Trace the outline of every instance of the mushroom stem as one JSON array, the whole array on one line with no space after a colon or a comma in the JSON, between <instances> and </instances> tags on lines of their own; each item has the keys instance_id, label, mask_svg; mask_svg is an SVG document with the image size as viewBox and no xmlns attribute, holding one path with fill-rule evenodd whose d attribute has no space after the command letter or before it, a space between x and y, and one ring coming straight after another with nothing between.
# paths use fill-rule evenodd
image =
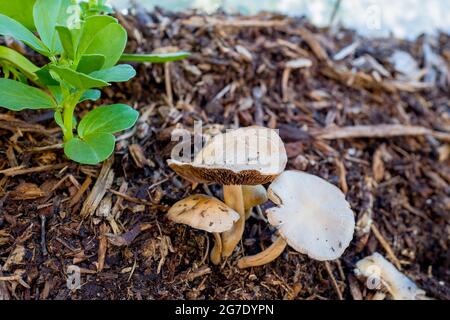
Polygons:
<instances>
[{"instance_id":1,"label":"mushroom stem","mask_svg":"<svg viewBox=\"0 0 450 320\"><path fill-rule=\"evenodd\" d=\"M213 249L211 250L210 257L211 262L215 265L218 265L220 262L222 250L222 240L220 234L215 232L213 234L215 239L215 243Z\"/></svg>"},{"instance_id":2,"label":"mushroom stem","mask_svg":"<svg viewBox=\"0 0 450 320\"><path fill-rule=\"evenodd\" d=\"M222 257L229 257L233 252L235 248L241 239L244 231L245 221L245 215L244 202L242 188L240 185L224 185L223 188L224 198L224 202L231 208L238 212L240 216L239 220L235 222L231 230L222 233Z\"/></svg>"},{"instance_id":3,"label":"mushroom stem","mask_svg":"<svg viewBox=\"0 0 450 320\"><path fill-rule=\"evenodd\" d=\"M251 216L252 210L254 206L260 205L268 201L268 198L266 190L262 185L242 185L242 191L244 199L244 207L246 220Z\"/></svg>"},{"instance_id":4,"label":"mushroom stem","mask_svg":"<svg viewBox=\"0 0 450 320\"><path fill-rule=\"evenodd\" d=\"M272 244L272 245L263 251L255 255L241 258L238 262L238 267L242 269L246 268L259 266L264 265L271 262L281 255L285 248L287 244L285 240L280 236Z\"/></svg>"},{"instance_id":5,"label":"mushroom stem","mask_svg":"<svg viewBox=\"0 0 450 320\"><path fill-rule=\"evenodd\" d=\"M252 213L253 207L245 211L245 218L247 221L250 217Z\"/></svg>"}]
</instances>

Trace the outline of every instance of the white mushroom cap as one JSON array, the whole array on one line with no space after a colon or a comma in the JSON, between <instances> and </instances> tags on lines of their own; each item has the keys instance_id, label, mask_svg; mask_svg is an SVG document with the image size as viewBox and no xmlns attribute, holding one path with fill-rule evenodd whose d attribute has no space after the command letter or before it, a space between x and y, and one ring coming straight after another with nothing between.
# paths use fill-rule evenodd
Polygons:
<instances>
[{"instance_id":1,"label":"white mushroom cap","mask_svg":"<svg viewBox=\"0 0 450 320\"><path fill-rule=\"evenodd\" d=\"M341 256L352 240L355 224L354 214L345 198L344 194L335 186L316 176L298 171L285 171L274 180L268 189L268 197L279 206L267 210L269 223L277 228L282 236L290 246L299 252L303 253L316 260L332 260Z\"/></svg>"},{"instance_id":2,"label":"white mushroom cap","mask_svg":"<svg viewBox=\"0 0 450 320\"><path fill-rule=\"evenodd\" d=\"M228 185L249 185L264 184L271 181L284 170L287 162L287 157L283 142L275 130L256 126L227 131L226 133L214 136L211 140L195 157L192 163L185 163L172 159L168 161L169 166L180 175L189 180L200 183L213 182Z\"/></svg>"},{"instance_id":3,"label":"white mushroom cap","mask_svg":"<svg viewBox=\"0 0 450 320\"><path fill-rule=\"evenodd\" d=\"M402 273L396 269L396 267L388 261L379 253L375 252L375 253L357 262L357 269L355 269L356 274L375 280L379 279L395 300L416 300L424 297L425 292L417 287L416 284ZM376 286L376 283L371 284Z\"/></svg>"},{"instance_id":4,"label":"white mushroom cap","mask_svg":"<svg viewBox=\"0 0 450 320\"><path fill-rule=\"evenodd\" d=\"M235 222L239 219L240 215L221 201L213 197L202 195L193 195L174 204L167 213L167 217L174 222L186 224L194 228L210 232L217 232L219 233L230 230Z\"/></svg>"}]
</instances>

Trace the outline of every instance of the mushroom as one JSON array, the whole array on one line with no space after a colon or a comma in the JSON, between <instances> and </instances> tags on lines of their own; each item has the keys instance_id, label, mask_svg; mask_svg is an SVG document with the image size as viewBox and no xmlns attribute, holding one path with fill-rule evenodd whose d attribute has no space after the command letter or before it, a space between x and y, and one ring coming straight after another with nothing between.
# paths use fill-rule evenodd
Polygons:
<instances>
[{"instance_id":1,"label":"mushroom","mask_svg":"<svg viewBox=\"0 0 450 320\"><path fill-rule=\"evenodd\" d=\"M252 212L252 208L259 205L263 204L268 201L268 198L266 190L263 185L242 185L242 189L244 200L244 204L245 216L247 220Z\"/></svg>"},{"instance_id":2,"label":"mushroom","mask_svg":"<svg viewBox=\"0 0 450 320\"><path fill-rule=\"evenodd\" d=\"M231 208L238 212L240 217L231 230L222 233L222 256L227 257L231 255L242 236L244 230L246 209L242 185L260 185L273 181L284 169L287 162L287 157L283 142L274 129L255 126L228 131L215 136L199 152L191 163L182 162L172 158L168 162L169 166L179 175L195 183L218 183L223 185L224 202ZM252 204L247 210L256 204Z\"/></svg>"},{"instance_id":3,"label":"mushroom","mask_svg":"<svg viewBox=\"0 0 450 320\"><path fill-rule=\"evenodd\" d=\"M241 216L234 210L221 201L213 197L204 195L193 195L175 203L168 211L167 216L172 222L186 224L194 228L206 231L214 234L216 238L216 244L217 244L211 254L211 261L216 264L220 263L221 245L220 236L218 240L216 236L220 233L231 229L233 225Z\"/></svg>"},{"instance_id":4,"label":"mushroom","mask_svg":"<svg viewBox=\"0 0 450 320\"><path fill-rule=\"evenodd\" d=\"M353 212L343 193L335 186L316 176L298 171L285 171L274 180L268 190L268 198L278 206L266 210L269 223L278 229L280 236L271 246L264 251L254 256L245 257L239 260L238 267L244 268L262 265L271 262L281 254L287 244L300 253L306 254L311 258L322 261L332 260L341 256L350 243L353 236L355 221Z\"/></svg>"},{"instance_id":5,"label":"mushroom","mask_svg":"<svg viewBox=\"0 0 450 320\"><path fill-rule=\"evenodd\" d=\"M425 292L417 287L415 283L398 270L396 268L393 264L388 261L379 253L375 252L375 253L357 262L355 272L356 274L367 278L367 286L371 289L378 289L380 284L382 284L392 296L396 300L419 300L426 299Z\"/></svg>"}]
</instances>

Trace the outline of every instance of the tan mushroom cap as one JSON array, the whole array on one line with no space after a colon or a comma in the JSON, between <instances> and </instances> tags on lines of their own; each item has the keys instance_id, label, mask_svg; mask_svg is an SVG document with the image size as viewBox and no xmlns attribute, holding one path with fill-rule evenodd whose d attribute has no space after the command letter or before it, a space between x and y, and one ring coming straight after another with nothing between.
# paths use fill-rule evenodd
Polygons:
<instances>
[{"instance_id":1,"label":"tan mushroom cap","mask_svg":"<svg viewBox=\"0 0 450 320\"><path fill-rule=\"evenodd\" d=\"M229 131L225 133L214 136L208 144L197 154L192 163L185 163L172 159L168 160L169 166L181 176L193 182L202 183L217 183L225 185L251 185L264 184L273 181L274 178L284 170L287 162L287 157L283 142L275 130L262 127L253 126Z\"/></svg>"},{"instance_id":2,"label":"tan mushroom cap","mask_svg":"<svg viewBox=\"0 0 450 320\"><path fill-rule=\"evenodd\" d=\"M167 213L167 217L172 221L178 223L186 224L194 228L210 232L216 232L220 233L231 229L233 225L240 217L238 213L216 198L204 195L192 195L174 204Z\"/></svg>"},{"instance_id":3,"label":"tan mushroom cap","mask_svg":"<svg viewBox=\"0 0 450 320\"><path fill-rule=\"evenodd\" d=\"M377 284L376 281L380 281L386 288L395 300L419 300L425 298L425 292L417 287L415 283L398 270L396 268L393 264L386 260L383 256L376 252L375 253L357 262L355 272L376 282L368 284L373 286L373 290L377 288Z\"/></svg>"},{"instance_id":4,"label":"tan mushroom cap","mask_svg":"<svg viewBox=\"0 0 450 320\"><path fill-rule=\"evenodd\" d=\"M314 259L323 261L328 260L333 260L341 256L352 240L355 226L355 221L353 212L343 193L335 186L316 176L298 171L285 171L275 179L268 189L268 197L279 206L267 210L269 223L277 228L282 236L290 246L299 252L305 254Z\"/></svg>"}]
</instances>

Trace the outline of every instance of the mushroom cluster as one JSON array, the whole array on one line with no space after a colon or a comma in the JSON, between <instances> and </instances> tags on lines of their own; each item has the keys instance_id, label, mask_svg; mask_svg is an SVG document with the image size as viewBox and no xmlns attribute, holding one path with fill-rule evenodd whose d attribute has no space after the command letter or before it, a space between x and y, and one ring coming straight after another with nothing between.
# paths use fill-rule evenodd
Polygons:
<instances>
[{"instance_id":1,"label":"mushroom cluster","mask_svg":"<svg viewBox=\"0 0 450 320\"><path fill-rule=\"evenodd\" d=\"M183 223L195 228L213 233L215 240L215 244L210 254L211 263L219 264L222 258L227 258L232 254L242 237L246 220L251 214L252 208L271 200L276 206L266 211L269 223L277 229L278 237L269 248L255 255L242 258L238 261L238 267L245 268L263 265L276 259L288 245L297 251L317 260L332 260L340 257L351 241L355 225L354 215L343 193L335 186L316 176L298 171L284 171L287 163L287 157L283 142L275 130L267 128L253 126L238 129L214 136L198 153L190 163L172 159L168 160L169 166L180 176L194 183L217 183L223 185L223 202L213 197L202 195L191 196L176 203L168 212L168 218L177 223ZM267 191L262 184L271 183Z\"/></svg>"}]
</instances>

